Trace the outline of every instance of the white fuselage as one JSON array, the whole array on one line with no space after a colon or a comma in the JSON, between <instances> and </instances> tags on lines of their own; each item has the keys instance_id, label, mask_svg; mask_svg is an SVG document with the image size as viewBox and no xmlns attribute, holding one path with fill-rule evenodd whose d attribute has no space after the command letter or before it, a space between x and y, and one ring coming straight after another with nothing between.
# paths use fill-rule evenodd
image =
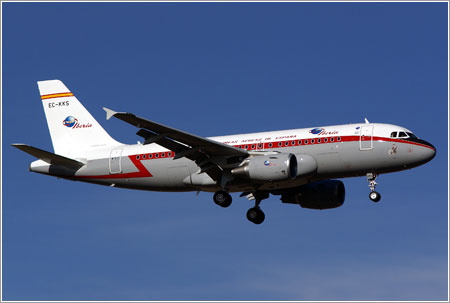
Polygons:
<instances>
[{"instance_id":1,"label":"white fuselage","mask_svg":"<svg viewBox=\"0 0 450 303\"><path fill-rule=\"evenodd\" d=\"M403 127L387 124L369 123L353 124L255 133L213 137L209 139L246 150L250 153L251 157L273 153L289 153L298 156L307 155L313 157L317 164L315 174L301 175L302 167L299 161L299 177L285 181L256 183L244 179L234 178L227 185L229 192L257 190L295 187L313 181L332 178L340 178L364 175L368 173L387 173L411 168L422 164L434 158L435 150L432 145L420 139L391 137L393 132L411 132ZM75 173L60 169L52 171L48 164L40 160L33 162L29 169L37 172L60 176L70 179L120 187L161 191L191 191L195 190L216 191L221 186L204 173L199 173L199 167L195 162L185 158L174 159L175 153L156 144L146 145L139 144L131 145L120 144L114 147L91 149L81 154L76 153L76 159L87 163Z\"/></svg>"}]
</instances>

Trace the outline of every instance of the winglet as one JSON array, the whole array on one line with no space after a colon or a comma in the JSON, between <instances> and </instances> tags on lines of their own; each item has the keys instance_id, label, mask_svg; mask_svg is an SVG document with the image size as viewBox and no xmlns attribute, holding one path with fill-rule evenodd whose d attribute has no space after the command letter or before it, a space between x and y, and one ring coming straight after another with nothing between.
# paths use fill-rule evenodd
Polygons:
<instances>
[{"instance_id":1,"label":"winglet","mask_svg":"<svg viewBox=\"0 0 450 303\"><path fill-rule=\"evenodd\" d=\"M118 113L114 111L105 107L103 107L103 109L106 113L106 119L108 120L116 114Z\"/></svg>"}]
</instances>

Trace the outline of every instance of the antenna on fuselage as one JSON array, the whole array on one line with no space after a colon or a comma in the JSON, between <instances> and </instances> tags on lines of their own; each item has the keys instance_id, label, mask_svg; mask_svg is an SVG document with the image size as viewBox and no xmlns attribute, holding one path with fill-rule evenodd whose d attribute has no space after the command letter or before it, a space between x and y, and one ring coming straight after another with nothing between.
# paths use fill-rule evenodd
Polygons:
<instances>
[{"instance_id":1,"label":"antenna on fuselage","mask_svg":"<svg viewBox=\"0 0 450 303\"><path fill-rule=\"evenodd\" d=\"M367 124L371 123L366 119L368 118L363 118L365 119L365 123Z\"/></svg>"}]
</instances>

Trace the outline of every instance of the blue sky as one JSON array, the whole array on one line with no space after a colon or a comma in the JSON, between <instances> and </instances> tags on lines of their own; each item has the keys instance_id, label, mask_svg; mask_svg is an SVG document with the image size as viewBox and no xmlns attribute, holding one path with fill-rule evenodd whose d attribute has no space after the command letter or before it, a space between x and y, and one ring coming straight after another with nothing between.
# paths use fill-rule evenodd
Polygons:
<instances>
[{"instance_id":1,"label":"blue sky","mask_svg":"<svg viewBox=\"0 0 450 303\"><path fill-rule=\"evenodd\" d=\"M6 3L2 2L2 64L2 177L3 300L447 300L448 288L448 129L448 60L447 3ZM430 163L412 170L380 176L378 189L383 200L376 204L368 199L369 190L365 178L344 179L347 191L345 204L339 209L319 211L282 204L276 196L262 202L267 219L260 227L248 222L244 215L252 203L234 193L234 203L228 210L215 206L210 193L161 193L118 189L57 179L27 172L27 167L33 158L11 147L11 143L26 143L51 151L52 147L36 83L48 79L61 79L114 138L125 143L137 142L136 129L116 119L106 121L102 106L129 112L203 136L208 136L362 122L366 116L371 122L392 123L406 127L437 147L437 155Z\"/></svg>"}]
</instances>

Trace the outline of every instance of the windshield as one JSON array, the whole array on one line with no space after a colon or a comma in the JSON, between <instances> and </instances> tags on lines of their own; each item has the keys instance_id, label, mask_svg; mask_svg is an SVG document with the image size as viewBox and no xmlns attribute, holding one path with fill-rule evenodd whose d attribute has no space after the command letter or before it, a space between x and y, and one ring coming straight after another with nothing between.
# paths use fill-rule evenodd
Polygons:
<instances>
[{"instance_id":1,"label":"windshield","mask_svg":"<svg viewBox=\"0 0 450 303\"><path fill-rule=\"evenodd\" d=\"M408 132L405 133L411 138L414 139L418 139L418 137L412 133Z\"/></svg>"}]
</instances>

